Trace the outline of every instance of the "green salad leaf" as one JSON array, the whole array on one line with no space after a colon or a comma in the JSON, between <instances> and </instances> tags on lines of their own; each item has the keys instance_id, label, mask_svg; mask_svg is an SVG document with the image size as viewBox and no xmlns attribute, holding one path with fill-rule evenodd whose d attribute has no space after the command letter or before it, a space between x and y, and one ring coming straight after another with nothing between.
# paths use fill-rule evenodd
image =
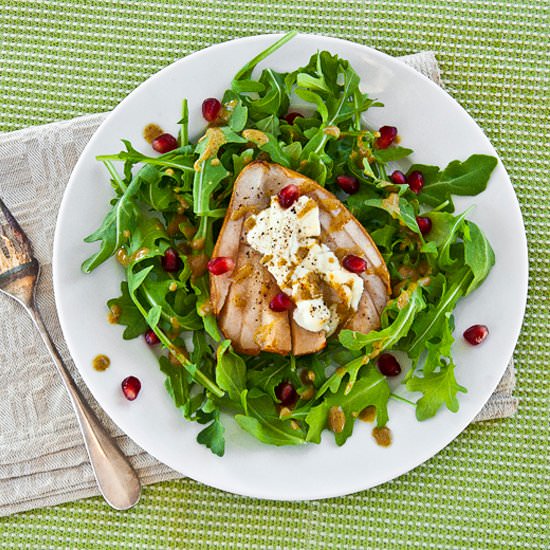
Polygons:
<instances>
[{"instance_id":1,"label":"green salad leaf","mask_svg":"<svg viewBox=\"0 0 550 550\"><path fill-rule=\"evenodd\" d=\"M266 395L261 395L257 397L249 397L246 399L248 415L238 414L234 417L239 426L262 442L278 446L293 445L303 444L305 441L305 435L302 429L296 424L292 424L288 421L280 419L272 399Z\"/></svg>"},{"instance_id":2,"label":"green salad leaf","mask_svg":"<svg viewBox=\"0 0 550 550\"><path fill-rule=\"evenodd\" d=\"M463 162L457 160L450 162L443 171L436 167L417 164L411 166L408 173L417 170L423 173L425 180L425 184L419 195L419 200L424 204L435 207L448 200L447 210L452 212L454 208L451 195L477 195L486 189L490 176L497 164L496 157L485 155L476 154L471 156Z\"/></svg>"},{"instance_id":3,"label":"green salad leaf","mask_svg":"<svg viewBox=\"0 0 550 550\"><path fill-rule=\"evenodd\" d=\"M434 416L444 403L450 411L457 412L459 408L458 400L456 396L458 392L467 392L465 388L457 383L454 374L454 364L449 364L441 367L437 373L433 373L427 374L422 377L414 376L407 381L407 389L414 392L422 392L423 396L418 400L416 408L416 418L421 421L428 419Z\"/></svg>"},{"instance_id":4,"label":"green salad leaf","mask_svg":"<svg viewBox=\"0 0 550 550\"><path fill-rule=\"evenodd\" d=\"M148 327L147 323L131 299L128 290L128 283L124 280L121 284L121 296L108 301L107 305L112 312L116 312L115 318L117 323L126 327L123 333L123 339L132 339L141 335L146 331Z\"/></svg>"},{"instance_id":5,"label":"green salad leaf","mask_svg":"<svg viewBox=\"0 0 550 550\"><path fill-rule=\"evenodd\" d=\"M230 399L239 402L241 397L241 393L246 389L246 365L244 360L231 349L231 340L224 340L218 348L217 353L216 381L220 387L227 392Z\"/></svg>"},{"instance_id":6,"label":"green salad leaf","mask_svg":"<svg viewBox=\"0 0 550 550\"><path fill-rule=\"evenodd\" d=\"M219 418L219 412L216 412L212 422L197 435L197 442L206 446L216 455L222 457L225 452L225 443L224 432L225 430Z\"/></svg>"},{"instance_id":7,"label":"green salad leaf","mask_svg":"<svg viewBox=\"0 0 550 550\"><path fill-rule=\"evenodd\" d=\"M359 414L368 406L376 406L377 426L384 426L388 420L387 405L391 392L386 378L373 366L366 366L364 372L347 395L343 386L336 393L328 395L322 403L312 408L305 420L310 428L307 435L307 441L319 443L322 431L326 428L330 420L331 410L340 409L344 417L343 425L337 427L334 432L336 443L342 446L352 433L355 420Z\"/></svg>"}]
</instances>

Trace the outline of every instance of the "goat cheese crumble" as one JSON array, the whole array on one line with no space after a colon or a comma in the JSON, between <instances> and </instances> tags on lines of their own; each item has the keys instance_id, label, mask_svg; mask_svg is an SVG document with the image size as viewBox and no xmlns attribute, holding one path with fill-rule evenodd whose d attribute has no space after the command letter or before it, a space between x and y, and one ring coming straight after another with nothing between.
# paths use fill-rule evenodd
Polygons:
<instances>
[{"instance_id":1,"label":"goat cheese crumble","mask_svg":"<svg viewBox=\"0 0 550 550\"><path fill-rule=\"evenodd\" d=\"M276 196L272 196L270 206L254 216L254 224L247 234L247 241L252 248L263 255L262 262L273 276L281 290L292 298L296 306L293 312L293 319L300 327L313 332L325 331L329 336L336 330L341 321L336 302L330 304L322 286L330 288L345 309L357 311L363 288L363 281L361 277L344 269L333 252L324 244L320 242L321 229L318 204L312 199L303 195L287 210L281 207Z\"/></svg>"}]
</instances>

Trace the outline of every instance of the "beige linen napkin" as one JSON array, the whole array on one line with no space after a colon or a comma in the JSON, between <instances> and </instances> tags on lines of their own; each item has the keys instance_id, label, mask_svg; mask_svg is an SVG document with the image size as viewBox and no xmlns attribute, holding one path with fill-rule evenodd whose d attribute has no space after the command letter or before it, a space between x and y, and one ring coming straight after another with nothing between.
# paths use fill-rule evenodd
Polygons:
<instances>
[{"instance_id":1,"label":"beige linen napkin","mask_svg":"<svg viewBox=\"0 0 550 550\"><path fill-rule=\"evenodd\" d=\"M48 355L30 320L16 303L4 296L0 296L0 516L40 507L53 505L99 494L71 405ZM106 115L97 114L0 135L0 194L33 242L35 253L42 267L37 297L45 322L65 361L71 369L84 395L132 462L144 484L177 478L179 474L160 463L137 446L110 421L93 400L72 363L57 320L52 284L51 261L53 236L59 205L71 172L84 147ZM511 362L497 390L475 420L484 420L510 416L516 411L517 401L512 395L515 383L513 367ZM439 70L434 56L430 51L402 58L407 63L441 85Z\"/></svg>"}]
</instances>

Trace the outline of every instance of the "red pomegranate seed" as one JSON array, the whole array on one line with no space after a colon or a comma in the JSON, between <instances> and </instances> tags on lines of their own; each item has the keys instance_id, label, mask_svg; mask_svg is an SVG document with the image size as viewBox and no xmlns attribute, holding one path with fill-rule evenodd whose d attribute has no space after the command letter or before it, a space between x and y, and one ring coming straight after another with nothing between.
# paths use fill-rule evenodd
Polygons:
<instances>
[{"instance_id":1,"label":"red pomegranate seed","mask_svg":"<svg viewBox=\"0 0 550 550\"><path fill-rule=\"evenodd\" d=\"M432 220L428 217L421 216L417 216L416 219L419 228L422 235L426 235L427 234L431 231L432 227Z\"/></svg>"},{"instance_id":2,"label":"red pomegranate seed","mask_svg":"<svg viewBox=\"0 0 550 550\"><path fill-rule=\"evenodd\" d=\"M367 262L363 258L353 255L348 255L343 258L342 264L345 269L351 272L356 274L364 272L367 268Z\"/></svg>"},{"instance_id":3,"label":"red pomegranate seed","mask_svg":"<svg viewBox=\"0 0 550 550\"><path fill-rule=\"evenodd\" d=\"M397 136L398 132L396 127L390 126L384 126L379 129L380 137L376 141L376 147L380 149L385 149L389 147L393 142Z\"/></svg>"},{"instance_id":4,"label":"red pomegranate seed","mask_svg":"<svg viewBox=\"0 0 550 550\"><path fill-rule=\"evenodd\" d=\"M220 112L222 106L220 102L217 98L208 98L203 101L202 106L202 112L203 116L208 122L212 122L216 120Z\"/></svg>"},{"instance_id":5,"label":"red pomegranate seed","mask_svg":"<svg viewBox=\"0 0 550 550\"><path fill-rule=\"evenodd\" d=\"M167 272L176 272L180 269L181 261L179 257L177 252L172 248L168 248L165 252L164 256L162 258L162 265L163 269Z\"/></svg>"},{"instance_id":6,"label":"red pomegranate seed","mask_svg":"<svg viewBox=\"0 0 550 550\"><path fill-rule=\"evenodd\" d=\"M417 194L421 191L424 185L424 178L423 174L419 171L412 171L407 177L407 182L411 190L412 191Z\"/></svg>"},{"instance_id":7,"label":"red pomegranate seed","mask_svg":"<svg viewBox=\"0 0 550 550\"><path fill-rule=\"evenodd\" d=\"M144 338L146 342L149 346L153 346L159 344L160 340L152 329L148 329L144 334Z\"/></svg>"},{"instance_id":8,"label":"red pomegranate seed","mask_svg":"<svg viewBox=\"0 0 550 550\"><path fill-rule=\"evenodd\" d=\"M406 177L404 173L398 170L396 170L390 175L390 180L391 178L392 182L398 185L403 185L407 183L407 181Z\"/></svg>"},{"instance_id":9,"label":"red pomegranate seed","mask_svg":"<svg viewBox=\"0 0 550 550\"><path fill-rule=\"evenodd\" d=\"M291 309L294 305L291 299L285 294L281 292L274 296L272 300L270 301L269 306L272 311L279 312L287 311Z\"/></svg>"},{"instance_id":10,"label":"red pomegranate seed","mask_svg":"<svg viewBox=\"0 0 550 550\"><path fill-rule=\"evenodd\" d=\"M305 116L298 112L289 112L283 117L286 122L291 125L293 124L296 118L303 118L303 116Z\"/></svg>"},{"instance_id":11,"label":"red pomegranate seed","mask_svg":"<svg viewBox=\"0 0 550 550\"><path fill-rule=\"evenodd\" d=\"M348 194L356 194L359 190L359 181L355 176L351 175L341 175L336 178L337 183L342 190Z\"/></svg>"},{"instance_id":12,"label":"red pomegranate seed","mask_svg":"<svg viewBox=\"0 0 550 550\"><path fill-rule=\"evenodd\" d=\"M281 189L278 194L278 198L280 206L285 209L290 207L300 197L300 193L298 187L293 184L289 184Z\"/></svg>"},{"instance_id":13,"label":"red pomegranate seed","mask_svg":"<svg viewBox=\"0 0 550 550\"><path fill-rule=\"evenodd\" d=\"M381 373L386 376L391 377L399 375L401 372L401 367L399 363L396 358L392 355L388 353L385 353L380 355L377 361L378 367Z\"/></svg>"},{"instance_id":14,"label":"red pomegranate seed","mask_svg":"<svg viewBox=\"0 0 550 550\"><path fill-rule=\"evenodd\" d=\"M290 382L286 381L279 384L275 389L275 394L277 398L281 403L281 405L288 407L294 405L298 399L298 395L293 385Z\"/></svg>"},{"instance_id":15,"label":"red pomegranate seed","mask_svg":"<svg viewBox=\"0 0 550 550\"><path fill-rule=\"evenodd\" d=\"M140 391L141 387L141 383L139 379L133 376L129 376L122 381L121 386L125 397L130 401L132 401L136 399Z\"/></svg>"},{"instance_id":16,"label":"red pomegranate seed","mask_svg":"<svg viewBox=\"0 0 550 550\"><path fill-rule=\"evenodd\" d=\"M468 343L472 345L478 345L484 341L487 337L489 333L488 327L484 325L477 324L468 328L463 334L463 336Z\"/></svg>"},{"instance_id":17,"label":"red pomegranate seed","mask_svg":"<svg viewBox=\"0 0 550 550\"><path fill-rule=\"evenodd\" d=\"M207 264L207 268L210 273L214 275L221 275L233 270L235 266L235 263L233 259L229 257L217 257L211 259Z\"/></svg>"},{"instance_id":18,"label":"red pomegranate seed","mask_svg":"<svg viewBox=\"0 0 550 550\"><path fill-rule=\"evenodd\" d=\"M176 138L172 135L168 133L163 133L154 139L151 143L152 148L156 151L162 154L173 150L178 147L178 143Z\"/></svg>"}]
</instances>

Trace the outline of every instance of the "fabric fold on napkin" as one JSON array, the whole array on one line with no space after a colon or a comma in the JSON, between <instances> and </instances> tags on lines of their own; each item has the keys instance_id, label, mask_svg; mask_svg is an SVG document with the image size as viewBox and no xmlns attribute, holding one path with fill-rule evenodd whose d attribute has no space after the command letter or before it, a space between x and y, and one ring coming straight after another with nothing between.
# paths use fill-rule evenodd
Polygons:
<instances>
[{"instance_id":1,"label":"fabric fold on napkin","mask_svg":"<svg viewBox=\"0 0 550 550\"><path fill-rule=\"evenodd\" d=\"M0 404L0 516L46 506L50 506L99 494L70 402L39 336L34 329L31 321L13 300L0 295ZM62 335L56 313L53 291L51 266L53 237L59 206L71 172L86 144L107 114L97 114L0 135L0 194L32 241L35 253L42 267L37 294L37 300L45 322L64 360L70 368L85 397L131 461L144 484L173 479L182 475L162 464L135 444L116 427L94 401L73 364ZM511 393L516 385L512 360L498 387L475 421L506 417L515 413L518 403ZM438 66L433 52L420 52L400 59L438 84L442 85Z\"/></svg>"}]
</instances>

